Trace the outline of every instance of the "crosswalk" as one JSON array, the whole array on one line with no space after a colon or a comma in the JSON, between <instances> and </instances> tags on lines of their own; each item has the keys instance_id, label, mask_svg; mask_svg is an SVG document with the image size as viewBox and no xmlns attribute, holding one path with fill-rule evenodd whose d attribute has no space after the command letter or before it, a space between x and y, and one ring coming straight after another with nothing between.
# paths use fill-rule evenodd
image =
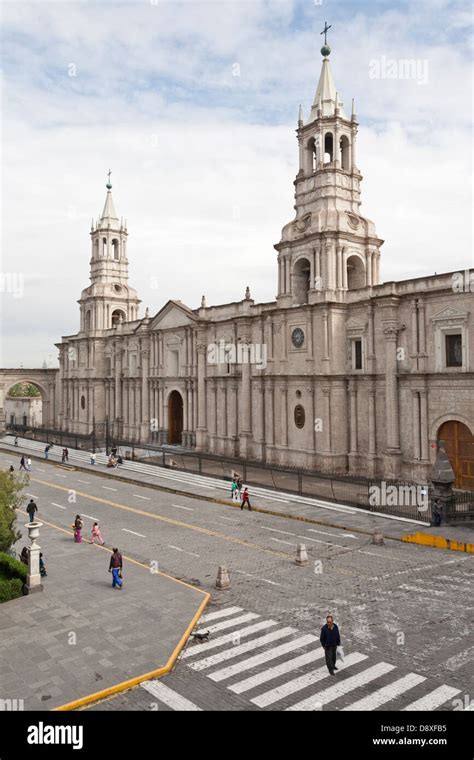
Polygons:
<instances>
[{"instance_id":1,"label":"crosswalk","mask_svg":"<svg viewBox=\"0 0 474 760\"><path fill-rule=\"evenodd\" d=\"M203 675L217 687L226 689L231 700L233 695L241 695L255 709L291 711L314 711L328 709L347 711L370 711L383 709L401 711L454 710L452 699L460 694L460 689L447 685L430 685L428 677L414 672L400 673L394 664L373 658L365 653L356 651L346 654L343 663L338 659L338 672L332 677L328 672L318 636L313 633L304 633L292 626L282 626L276 621L245 610L237 605L205 614L199 621L198 632L210 631L210 640L200 643L195 639L190 640L180 659L186 669ZM171 710L212 710L212 704L197 705L162 681L149 681L141 686L161 703Z\"/></svg>"}]
</instances>

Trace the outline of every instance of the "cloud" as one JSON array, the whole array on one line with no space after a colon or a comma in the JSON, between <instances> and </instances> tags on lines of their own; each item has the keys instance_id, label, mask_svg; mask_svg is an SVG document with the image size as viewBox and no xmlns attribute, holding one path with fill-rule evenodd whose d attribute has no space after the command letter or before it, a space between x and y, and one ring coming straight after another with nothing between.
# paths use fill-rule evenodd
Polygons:
<instances>
[{"instance_id":1,"label":"cloud","mask_svg":"<svg viewBox=\"0 0 474 760\"><path fill-rule=\"evenodd\" d=\"M308 114L319 76L322 18L328 10L313 3L257 0L201 3L160 0L156 6L151 3L5 3L4 34L3 147L4 187L2 210L3 271L21 271L25 277L25 299L2 293L3 364L40 365L60 336L78 330L80 292L88 284L91 218L100 214L105 196L105 172L111 167L116 211L128 219L130 281L153 314L170 298L179 298L195 308L206 293L208 304L239 300L249 284L255 300L274 300L277 285L276 244L283 225L293 218L293 183L299 160L294 130L300 101ZM470 136L465 4L441 0L434 6L424 3L339 3L334 6L331 65L347 111L355 95L360 124L358 162L364 176L361 212L376 222L378 233L386 241L381 253L383 279L399 279L472 266L467 220L470 216ZM370 60L382 58L428 60L429 81L370 79ZM439 13L447 20L439 31Z\"/></svg>"}]
</instances>

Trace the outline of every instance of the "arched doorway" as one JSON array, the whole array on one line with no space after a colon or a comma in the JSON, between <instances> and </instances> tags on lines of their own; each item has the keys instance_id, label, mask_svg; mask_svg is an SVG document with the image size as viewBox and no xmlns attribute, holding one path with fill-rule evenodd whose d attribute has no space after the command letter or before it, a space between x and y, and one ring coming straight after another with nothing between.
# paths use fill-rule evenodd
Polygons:
<instances>
[{"instance_id":1,"label":"arched doorway","mask_svg":"<svg viewBox=\"0 0 474 760\"><path fill-rule=\"evenodd\" d=\"M41 427L44 423L43 418L43 410L44 394L42 389L35 383L28 380L17 382L10 386L6 394L4 401L4 411L6 423L9 428L14 429L21 426L35 428Z\"/></svg>"},{"instance_id":2,"label":"arched doorway","mask_svg":"<svg viewBox=\"0 0 474 760\"><path fill-rule=\"evenodd\" d=\"M182 440L183 422L183 399L179 392L175 390L170 395L168 399L168 443L173 444L181 444Z\"/></svg>"},{"instance_id":3,"label":"arched doorway","mask_svg":"<svg viewBox=\"0 0 474 760\"><path fill-rule=\"evenodd\" d=\"M442 441L444 442L447 454L456 477L454 486L463 489L474 490L474 436L470 431L467 426L458 421L451 420L444 423L440 428L438 432L438 442Z\"/></svg>"}]
</instances>

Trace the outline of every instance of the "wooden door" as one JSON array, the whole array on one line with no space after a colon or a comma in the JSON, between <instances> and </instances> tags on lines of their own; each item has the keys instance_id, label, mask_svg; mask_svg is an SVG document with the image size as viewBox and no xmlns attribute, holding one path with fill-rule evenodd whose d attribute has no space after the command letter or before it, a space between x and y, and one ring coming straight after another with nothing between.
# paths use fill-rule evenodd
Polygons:
<instances>
[{"instance_id":1,"label":"wooden door","mask_svg":"<svg viewBox=\"0 0 474 760\"><path fill-rule=\"evenodd\" d=\"M175 444L181 444L182 440L183 420L183 401L181 396L178 391L173 391L170 395L168 402L168 443Z\"/></svg>"},{"instance_id":2,"label":"wooden door","mask_svg":"<svg viewBox=\"0 0 474 760\"><path fill-rule=\"evenodd\" d=\"M457 421L448 421L441 426L438 433L438 441L444 441L447 454L456 477L454 486L461 489L474 490L474 437L465 425Z\"/></svg>"}]
</instances>

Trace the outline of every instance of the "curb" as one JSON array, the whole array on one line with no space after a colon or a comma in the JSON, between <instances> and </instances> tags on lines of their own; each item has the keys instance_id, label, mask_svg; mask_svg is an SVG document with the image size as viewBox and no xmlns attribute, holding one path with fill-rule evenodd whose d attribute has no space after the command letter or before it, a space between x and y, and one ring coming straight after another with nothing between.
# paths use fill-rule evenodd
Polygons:
<instances>
[{"instance_id":1,"label":"curb","mask_svg":"<svg viewBox=\"0 0 474 760\"><path fill-rule=\"evenodd\" d=\"M418 533L408 535L402 537L402 541L435 548L462 552L474 554L474 544L446 538L441 536L418 532Z\"/></svg>"}]
</instances>

